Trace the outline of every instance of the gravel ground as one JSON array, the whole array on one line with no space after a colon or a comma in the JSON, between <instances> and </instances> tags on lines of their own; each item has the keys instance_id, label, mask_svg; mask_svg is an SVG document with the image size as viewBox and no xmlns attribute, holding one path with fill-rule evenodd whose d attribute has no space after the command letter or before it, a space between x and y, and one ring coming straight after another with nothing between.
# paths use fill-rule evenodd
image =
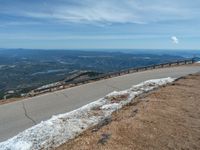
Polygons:
<instances>
[{"instance_id":1,"label":"gravel ground","mask_svg":"<svg viewBox=\"0 0 200 150\"><path fill-rule=\"evenodd\" d=\"M137 98L134 102L113 114L112 119L103 125L105 126L92 128L76 138L60 146L57 150L96 150L119 150L140 149L142 150L147 149L152 150L156 149L160 150L165 149L196 150L200 150L200 72L199 74L191 75L180 79L170 85L161 88L146 95Z\"/></svg>"}]
</instances>

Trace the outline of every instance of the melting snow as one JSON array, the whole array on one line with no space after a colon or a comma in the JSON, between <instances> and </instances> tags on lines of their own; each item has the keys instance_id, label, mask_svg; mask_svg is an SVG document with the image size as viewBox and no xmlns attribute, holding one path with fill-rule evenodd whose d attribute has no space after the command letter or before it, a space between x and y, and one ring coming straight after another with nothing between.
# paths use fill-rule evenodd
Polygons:
<instances>
[{"instance_id":1,"label":"melting snow","mask_svg":"<svg viewBox=\"0 0 200 150\"><path fill-rule=\"evenodd\" d=\"M107 96L73 111L67 113L54 116L50 119L32 127L20 133L14 137L4 142L0 143L0 150L31 150L50 149L54 148L64 143L70 139L74 138L87 129L93 126L97 125L103 121L107 118L110 117L113 112L121 108L125 105L133 101L135 97L143 93L154 89L160 86L175 81L171 78L165 78L161 79L150 80L134 86L130 89L118 92L116 91L109 94Z\"/></svg>"}]
</instances>

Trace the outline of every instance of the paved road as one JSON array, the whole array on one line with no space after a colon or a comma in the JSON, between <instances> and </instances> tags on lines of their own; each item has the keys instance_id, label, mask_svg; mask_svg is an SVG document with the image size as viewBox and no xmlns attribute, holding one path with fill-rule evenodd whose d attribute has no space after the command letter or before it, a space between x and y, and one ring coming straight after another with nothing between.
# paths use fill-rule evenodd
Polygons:
<instances>
[{"instance_id":1,"label":"paved road","mask_svg":"<svg viewBox=\"0 0 200 150\"><path fill-rule=\"evenodd\" d=\"M178 67L168 68L152 70L125 75L118 77L113 78L99 81L79 86L64 90L42 95L36 97L25 99L26 100L11 103L2 105L0 105L0 141L3 141L30 127L42 121L49 119L53 115L59 114L73 110L98 99L113 91L118 90L123 90L129 88L134 85L146 80L159 78L170 77L178 77L186 75L191 73L200 72L200 66L182 66Z\"/></svg>"}]
</instances>

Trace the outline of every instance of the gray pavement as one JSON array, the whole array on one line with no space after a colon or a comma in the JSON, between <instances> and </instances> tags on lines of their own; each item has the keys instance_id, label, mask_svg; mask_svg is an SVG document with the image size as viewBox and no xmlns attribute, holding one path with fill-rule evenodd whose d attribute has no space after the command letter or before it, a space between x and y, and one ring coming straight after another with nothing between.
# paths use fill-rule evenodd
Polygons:
<instances>
[{"instance_id":1,"label":"gray pavement","mask_svg":"<svg viewBox=\"0 0 200 150\"><path fill-rule=\"evenodd\" d=\"M172 77L177 78L188 74L195 73L200 71L200 66L178 66L180 67L167 68L152 70L130 74L112 78L91 83L71 88L30 98L8 104L0 105L0 142L5 140L34 125L48 119L53 115L64 113L68 112L100 98L113 91L123 90L129 88L133 85L137 84L146 80L153 79L168 77Z\"/></svg>"}]
</instances>

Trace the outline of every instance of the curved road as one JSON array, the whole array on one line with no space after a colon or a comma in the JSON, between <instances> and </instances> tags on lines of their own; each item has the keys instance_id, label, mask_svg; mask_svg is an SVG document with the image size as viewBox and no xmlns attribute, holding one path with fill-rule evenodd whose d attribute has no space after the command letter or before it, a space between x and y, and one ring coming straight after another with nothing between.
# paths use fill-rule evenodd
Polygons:
<instances>
[{"instance_id":1,"label":"curved road","mask_svg":"<svg viewBox=\"0 0 200 150\"><path fill-rule=\"evenodd\" d=\"M7 104L0 105L0 142L5 140L30 127L42 121L49 119L53 115L67 112L73 110L98 99L113 91L123 90L129 88L133 85L137 84L146 80L153 79L168 77L173 77L177 78L185 75L193 73L200 72L200 66L178 66L180 67L167 68L152 70L125 75L95 82L75 87L55 92L46 94Z\"/></svg>"}]
</instances>

